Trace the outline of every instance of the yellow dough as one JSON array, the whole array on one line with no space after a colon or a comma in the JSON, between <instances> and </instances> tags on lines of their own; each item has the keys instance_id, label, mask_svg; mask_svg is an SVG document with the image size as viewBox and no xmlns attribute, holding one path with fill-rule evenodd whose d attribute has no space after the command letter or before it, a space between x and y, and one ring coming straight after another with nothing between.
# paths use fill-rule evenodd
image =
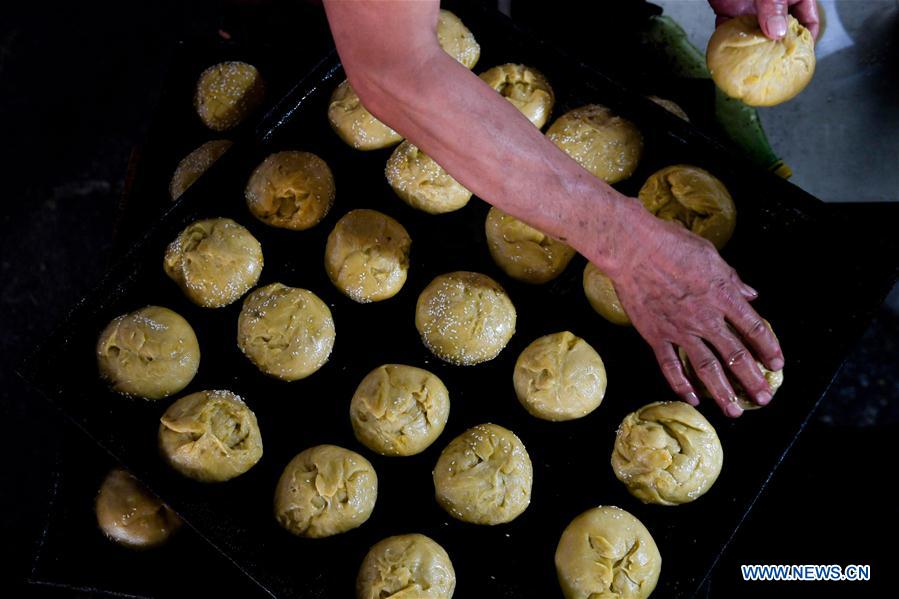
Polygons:
<instances>
[{"instance_id":1,"label":"yellow dough","mask_svg":"<svg viewBox=\"0 0 899 599\"><path fill-rule=\"evenodd\" d=\"M513 379L516 394L523 407L533 416L549 421L563 421L583 417L597 408L603 399L607 383L606 371L601 357L587 342L567 331L540 337L529 345L520 355L515 365Z\"/></svg>"},{"instance_id":2,"label":"yellow dough","mask_svg":"<svg viewBox=\"0 0 899 599\"><path fill-rule=\"evenodd\" d=\"M356 582L356 599L386 599L390 598L429 599L451 599L455 590L456 578L452 563L444 548L428 537L420 534L407 534L386 538L371 547L361 565Z\"/></svg>"},{"instance_id":3,"label":"yellow dough","mask_svg":"<svg viewBox=\"0 0 899 599\"><path fill-rule=\"evenodd\" d=\"M514 306L503 288L488 276L473 272L460 271L437 276L424 290L417 300L415 323L424 345L444 361L460 365L472 365L491 360L504 348L515 332L516 314Z\"/></svg>"},{"instance_id":4,"label":"yellow dough","mask_svg":"<svg viewBox=\"0 0 899 599\"><path fill-rule=\"evenodd\" d=\"M457 210L465 206L473 194L454 179L437 163L414 145L406 141L396 148L388 160L385 171L386 178L399 198L412 207L431 214L440 214Z\"/></svg>"},{"instance_id":5,"label":"yellow dough","mask_svg":"<svg viewBox=\"0 0 899 599\"><path fill-rule=\"evenodd\" d=\"M656 586L661 570L661 556L651 534L639 520L624 510L611 506L599 506L577 516L564 530L555 553L555 562L558 577L565 599L644 599L650 596Z\"/></svg>"},{"instance_id":6,"label":"yellow dough","mask_svg":"<svg viewBox=\"0 0 899 599\"><path fill-rule=\"evenodd\" d=\"M327 362L335 342L335 327L331 313L327 305L310 290L288 287L278 282L255 290L245 299L239 316L237 341L240 349L261 371L271 376L287 381L299 380L313 374Z\"/></svg>"},{"instance_id":7,"label":"yellow dough","mask_svg":"<svg viewBox=\"0 0 899 599\"><path fill-rule=\"evenodd\" d=\"M246 202L252 214L261 221L272 226L296 230L305 230L317 224L326 216L332 205L335 197L335 183L331 171L326 162L314 154L300 151L285 151L270 155L255 169L250 178L245 191Z\"/></svg>"},{"instance_id":8,"label":"yellow dough","mask_svg":"<svg viewBox=\"0 0 899 599\"><path fill-rule=\"evenodd\" d=\"M524 445L516 435L507 429L494 424L482 424L469 429L451 441L441 454L433 472L437 501L449 514L460 520L476 524L494 525L509 522L521 514L529 506L533 477L532 464Z\"/></svg>"},{"instance_id":9,"label":"yellow dough","mask_svg":"<svg viewBox=\"0 0 899 599\"><path fill-rule=\"evenodd\" d=\"M562 242L558 241L497 208L493 207L489 211L485 224L485 231L490 253L495 262L507 275L524 282L538 284L545 283L559 276L565 269L576 253L574 249Z\"/></svg>"},{"instance_id":10,"label":"yellow dough","mask_svg":"<svg viewBox=\"0 0 899 599\"><path fill-rule=\"evenodd\" d=\"M762 31L756 15L744 15L730 19L719 26L710 38L707 50L707 62L710 73L717 86L729 96L739 99L750 106L772 106L789 100L802 91L811 80L815 69L815 42L810 32L791 15L787 16L788 27L785 37L777 41L767 38Z\"/></svg>"},{"instance_id":11,"label":"yellow dough","mask_svg":"<svg viewBox=\"0 0 899 599\"><path fill-rule=\"evenodd\" d=\"M118 316L110 322L100 335L96 348L97 359L101 376L109 382L115 391L128 395L151 399L160 399L179 392L190 383L197 371L200 359L200 350L194 331L184 318L166 307L148 306L134 312Z\"/></svg>"},{"instance_id":12,"label":"yellow dough","mask_svg":"<svg viewBox=\"0 0 899 599\"><path fill-rule=\"evenodd\" d=\"M736 403L744 410L754 410L764 407L750 398L742 385L729 369L725 369L727 378L736 395ZM685 351L679 347L678 353L686 375L693 383L697 391L704 397L711 399L712 395L695 373ZM760 361L756 360L756 364L769 385L772 397L784 382L784 374L783 369L775 371L770 370ZM739 337L735 330L730 326L732 332ZM771 328L770 322L765 321L766 325Z\"/></svg>"},{"instance_id":13,"label":"yellow dough","mask_svg":"<svg viewBox=\"0 0 899 599\"><path fill-rule=\"evenodd\" d=\"M294 457L284 470L277 484L274 499L274 513L279 524L291 533L301 537L318 538L334 535L356 528L368 520L375 506L378 482L376 473L369 461L357 453L334 445L320 445L305 450Z\"/></svg>"},{"instance_id":14,"label":"yellow dough","mask_svg":"<svg viewBox=\"0 0 899 599\"><path fill-rule=\"evenodd\" d=\"M237 394L219 389L190 394L178 400L169 407L161 418L158 436L161 453L169 464L185 476L204 482L223 482L243 474L256 464L263 455L262 439L255 415Z\"/></svg>"},{"instance_id":15,"label":"yellow dough","mask_svg":"<svg viewBox=\"0 0 899 599\"><path fill-rule=\"evenodd\" d=\"M681 401L651 403L626 416L619 427L611 459L612 468L619 480L625 484L631 494L644 502L671 506L693 501L708 491L719 476L723 461L723 449L714 428L695 408Z\"/></svg>"},{"instance_id":16,"label":"yellow dough","mask_svg":"<svg viewBox=\"0 0 899 599\"><path fill-rule=\"evenodd\" d=\"M138 549L154 547L165 543L182 524L181 519L166 505L147 490L129 473L119 468L114 468L108 473L99 490L95 504L95 508L98 525L107 537L120 545Z\"/></svg>"},{"instance_id":17,"label":"yellow dough","mask_svg":"<svg viewBox=\"0 0 899 599\"><path fill-rule=\"evenodd\" d=\"M348 213L339 220L328 237L325 252L325 265L329 278L338 289L353 300L362 303L385 300L397 294L407 279L411 239L405 228L393 218L375 210L359 209Z\"/></svg>"},{"instance_id":18,"label":"yellow dough","mask_svg":"<svg viewBox=\"0 0 899 599\"><path fill-rule=\"evenodd\" d=\"M493 67L478 76L511 103L538 128L542 128L550 116L554 103L554 94L546 78L538 71L524 65L510 63Z\"/></svg>"},{"instance_id":19,"label":"yellow dough","mask_svg":"<svg viewBox=\"0 0 899 599\"><path fill-rule=\"evenodd\" d=\"M166 274L175 281L190 300L199 306L213 308L225 306L237 300L257 283L263 267L263 257L260 244L247 229L230 219L224 217L197 221L186 227L167 248L163 264Z\"/></svg>"},{"instance_id":20,"label":"yellow dough","mask_svg":"<svg viewBox=\"0 0 899 599\"><path fill-rule=\"evenodd\" d=\"M390 147L402 141L403 137L371 114L363 105L348 80L344 80L334 91L331 97L328 110L328 118L333 129L343 141L355 149L367 151Z\"/></svg>"},{"instance_id":21,"label":"yellow dough","mask_svg":"<svg viewBox=\"0 0 899 599\"><path fill-rule=\"evenodd\" d=\"M211 140L198 147L180 161L172 177L169 188L170 197L174 200L179 197L232 146L232 142L228 140Z\"/></svg>"},{"instance_id":22,"label":"yellow dough","mask_svg":"<svg viewBox=\"0 0 899 599\"><path fill-rule=\"evenodd\" d=\"M689 122L690 120L685 111L676 103L674 101L656 96L649 96L649 99L658 105L664 108L668 111L684 120Z\"/></svg>"},{"instance_id":23,"label":"yellow dough","mask_svg":"<svg viewBox=\"0 0 899 599\"><path fill-rule=\"evenodd\" d=\"M585 268L582 281L585 294L593 309L611 323L624 326L632 324L625 311L619 299L612 280L608 277L593 264L589 262Z\"/></svg>"},{"instance_id":24,"label":"yellow dough","mask_svg":"<svg viewBox=\"0 0 899 599\"><path fill-rule=\"evenodd\" d=\"M641 158L643 147L642 135L635 125L623 118L615 115L607 108L601 105L591 104L572 110L558 118L550 127L546 133L547 137L589 172L608 183L612 184L627 178L633 174Z\"/></svg>"},{"instance_id":25,"label":"yellow dough","mask_svg":"<svg viewBox=\"0 0 899 599\"><path fill-rule=\"evenodd\" d=\"M231 61L217 64L208 68L201 74L197 83L194 101L195 108L200 118L206 126L215 131L225 131L237 125L259 106L264 98L265 88L263 80L255 66L243 62Z\"/></svg>"},{"instance_id":26,"label":"yellow dough","mask_svg":"<svg viewBox=\"0 0 899 599\"><path fill-rule=\"evenodd\" d=\"M469 69L475 66L480 56L480 47L471 32L455 14L447 10L440 9L437 26L437 35L439 44L445 52Z\"/></svg>"},{"instance_id":27,"label":"yellow dough","mask_svg":"<svg viewBox=\"0 0 899 599\"><path fill-rule=\"evenodd\" d=\"M661 169L649 177L639 192L639 197L645 208L656 216L664 220L678 223L713 243L719 250L724 247L732 235L736 224L736 208L728 191L721 181L703 169L689 165L675 165Z\"/></svg>"},{"instance_id":28,"label":"yellow dough","mask_svg":"<svg viewBox=\"0 0 899 599\"><path fill-rule=\"evenodd\" d=\"M419 453L432 444L442 432L448 419L450 406L448 390L440 379L428 371L410 366L397 364L387 364L374 369L359 384L351 401L350 410L351 423L357 439L368 448L383 455L394 456L407 456Z\"/></svg>"}]
</instances>

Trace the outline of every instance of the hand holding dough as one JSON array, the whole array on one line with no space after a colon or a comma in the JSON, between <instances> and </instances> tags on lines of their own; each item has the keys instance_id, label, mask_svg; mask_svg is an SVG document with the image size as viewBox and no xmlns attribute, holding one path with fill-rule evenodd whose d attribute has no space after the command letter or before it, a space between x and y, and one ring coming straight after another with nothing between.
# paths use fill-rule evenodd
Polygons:
<instances>
[{"instance_id":1,"label":"hand holding dough","mask_svg":"<svg viewBox=\"0 0 899 599\"><path fill-rule=\"evenodd\" d=\"M357 577L356 588L356 599L387 599L391 598L428 599L451 599L455 590L456 578L454 568L445 550L430 538L420 534L407 534L386 538L372 546L362 563Z\"/></svg>"}]
</instances>

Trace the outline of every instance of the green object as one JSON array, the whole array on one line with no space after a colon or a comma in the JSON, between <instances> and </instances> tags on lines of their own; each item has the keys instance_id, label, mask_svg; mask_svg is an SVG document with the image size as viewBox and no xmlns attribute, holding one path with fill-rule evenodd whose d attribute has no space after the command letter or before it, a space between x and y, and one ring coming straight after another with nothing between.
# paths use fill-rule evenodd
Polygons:
<instances>
[{"instance_id":1,"label":"green object","mask_svg":"<svg viewBox=\"0 0 899 599\"><path fill-rule=\"evenodd\" d=\"M707 67L704 54L691 44L686 33L676 21L666 16L653 16L645 33L645 41L656 49L660 54L664 54L668 58L670 68L673 74L681 78L710 79L710 74Z\"/></svg>"}]
</instances>

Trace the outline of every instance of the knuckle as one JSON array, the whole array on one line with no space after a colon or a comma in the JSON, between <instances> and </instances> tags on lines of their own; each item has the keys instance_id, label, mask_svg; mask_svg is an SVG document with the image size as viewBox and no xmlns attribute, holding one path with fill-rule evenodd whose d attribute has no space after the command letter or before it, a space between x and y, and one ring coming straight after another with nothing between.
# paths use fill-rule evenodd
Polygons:
<instances>
[{"instance_id":1,"label":"knuckle","mask_svg":"<svg viewBox=\"0 0 899 599\"><path fill-rule=\"evenodd\" d=\"M713 357L707 357L700 359L696 365L697 372L708 376L715 376L721 373L721 367L717 359Z\"/></svg>"}]
</instances>

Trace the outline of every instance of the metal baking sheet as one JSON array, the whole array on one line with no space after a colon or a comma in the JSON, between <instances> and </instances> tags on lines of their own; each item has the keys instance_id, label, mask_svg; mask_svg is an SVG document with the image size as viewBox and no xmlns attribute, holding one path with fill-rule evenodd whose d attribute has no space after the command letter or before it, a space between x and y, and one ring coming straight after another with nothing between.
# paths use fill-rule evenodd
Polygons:
<instances>
[{"instance_id":1,"label":"metal baking sheet","mask_svg":"<svg viewBox=\"0 0 899 599\"><path fill-rule=\"evenodd\" d=\"M557 93L556 115L587 102L602 102L635 122L644 133L646 152L638 172L618 188L632 195L653 170L675 163L692 163L714 172L732 190L738 209L737 231L723 254L760 293L759 310L773 323L787 354L786 382L771 406L734 421L725 420L711 403L701 408L719 432L725 451L725 468L713 489L695 503L674 508L643 505L628 495L608 466L615 429L625 414L650 401L674 398L657 369L652 354L634 330L608 324L590 309L579 284L584 261L577 257L562 276L546 286L534 287L511 281L491 262L482 230L488 206L477 198L459 212L436 217L416 212L397 199L382 175L390 150L362 154L345 146L329 128L325 114L328 96L344 75L333 53L286 96L251 135L235 146L130 250L29 363L24 374L93 439L135 473L271 596L313 598L351 595L356 571L369 546L387 535L421 531L441 543L452 557L458 576L457 596L532 597L558 596L552 555L561 530L577 513L599 504L615 504L637 515L654 535L664 559L658 597L691 596L701 583L821 397L847 351L896 277L896 242L873 235L855 235L851 218L834 223L821 203L790 184L751 167L651 102L512 26L506 19L472 3L451 6L474 32L483 49L476 72L509 61L531 64L545 73ZM207 485L185 479L164 465L155 449L158 418L172 400L148 402L117 397L98 379L93 349L97 334L112 317L150 303L170 307L192 322L203 353L197 377L184 392L223 387L241 394L258 416L266 453L254 469L227 484ZM163 248L189 221L223 215L245 224L262 243L266 263L260 285L276 281L313 290L333 309L338 338L329 363L309 379L287 384L264 377L240 354L235 342L239 303L213 312L193 306L161 271ZM528 449L535 467L533 499L528 511L508 525L484 528L455 521L435 504L430 472L442 447L459 432L481 422L496 422L518 433ZM321 540L298 539L281 530L271 514L272 493L282 468L298 451L319 443L335 443L361 452L373 462L379 477L379 499L371 520L352 532ZM518 310L518 332L497 359L477 367L455 367L438 361L422 345L413 324L416 296L435 275L461 269L487 273L505 286ZM389 362L407 363L432 370L449 386L452 404L450 419L442 438L422 454L407 458L376 457L354 440L347 412L357 382L373 367ZM603 406L583 420L552 424L529 417L516 401L510 378L517 354L535 337L568 328L600 351L610 378ZM357 207L376 208L398 219L412 233L413 245L409 280L395 299L361 306L342 296L329 282L322 266L325 238L339 217ZM337 203L323 223L305 233L272 229L256 221L246 209L242 192L250 172L268 153L283 149L314 151L331 165L337 184ZM859 256L880 255L879 261L859 260Z\"/></svg>"}]
</instances>

